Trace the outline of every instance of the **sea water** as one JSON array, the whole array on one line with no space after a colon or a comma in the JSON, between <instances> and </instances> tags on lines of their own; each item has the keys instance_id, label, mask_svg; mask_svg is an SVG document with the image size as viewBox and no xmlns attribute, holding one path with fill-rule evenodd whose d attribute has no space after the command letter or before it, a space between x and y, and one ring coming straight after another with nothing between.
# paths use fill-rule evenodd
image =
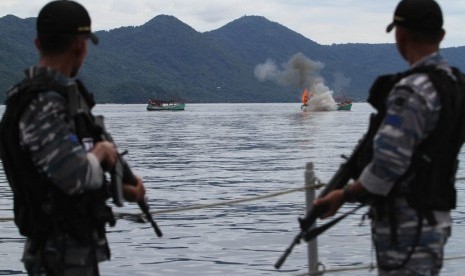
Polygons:
<instances>
[{"instance_id":1,"label":"sea water","mask_svg":"<svg viewBox=\"0 0 465 276\"><path fill-rule=\"evenodd\" d=\"M351 111L315 112L302 112L298 103L282 104L187 104L185 111L171 112L150 112L145 110L145 105L127 105L105 104L96 106L93 113L105 116L107 127L121 151L128 150L125 158L137 175L141 176L146 186L151 211L158 211L255 197L304 186L305 163L313 162L316 176L323 182L328 181L343 161L340 155L349 155L367 128L369 116L373 111L367 103L354 103ZM108 228L108 237L112 252L112 260L101 264L101 274L118 276L173 275L297 275L308 272L306 243L297 244L279 271L273 265L299 232L298 217L305 215L305 193L300 191L281 196L248 202L160 214L154 217L165 236L157 238L149 225L122 219L112 228ZM318 257L323 267L341 269L376 263L370 240L369 222L360 220L367 209L362 209L332 228L318 238ZM0 224L0 275L26 275L20 260L23 238L19 236L12 220L12 195L2 170L0 176L0 217L4 219ZM453 212L454 224L451 238L446 248L446 257L465 256L465 207L464 180L457 183L459 191L458 209ZM459 275L465 266L461 260L446 261L442 275ZM138 213L137 205L127 204L122 208L113 207L117 213ZM337 273L341 275L376 275L376 271L362 270ZM458 176L465 176L463 161ZM351 206L344 206L340 212L349 211Z\"/></svg>"}]
</instances>

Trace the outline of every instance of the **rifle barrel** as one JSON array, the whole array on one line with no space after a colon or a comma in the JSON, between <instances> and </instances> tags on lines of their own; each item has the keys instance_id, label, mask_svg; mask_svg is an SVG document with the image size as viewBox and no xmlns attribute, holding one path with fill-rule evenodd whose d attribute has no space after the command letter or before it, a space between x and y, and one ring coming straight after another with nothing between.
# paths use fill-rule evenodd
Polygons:
<instances>
[{"instance_id":1,"label":"rifle barrel","mask_svg":"<svg viewBox=\"0 0 465 276\"><path fill-rule=\"evenodd\" d=\"M275 264L274 267L277 269L279 269L285 261L292 251L295 245L300 243L300 241L302 237L302 232L300 232L294 239L290 246L287 248L283 254L278 260Z\"/></svg>"},{"instance_id":2,"label":"rifle barrel","mask_svg":"<svg viewBox=\"0 0 465 276\"><path fill-rule=\"evenodd\" d=\"M155 232L158 237L162 237L163 235L160 229L153 218L152 214L150 213L147 198L144 198L144 200L138 202L138 205L142 212L145 214L146 218L150 223ZM124 169L123 178L123 182L126 183L136 186L137 184L137 180L129 166L121 156L120 155L120 159L123 164L123 171Z\"/></svg>"},{"instance_id":3,"label":"rifle barrel","mask_svg":"<svg viewBox=\"0 0 465 276\"><path fill-rule=\"evenodd\" d=\"M163 235L160 229L155 221L152 216L149 210L149 206L147 202L147 198L146 197L144 201L138 202L138 204L140 208L145 215L147 219L151 224L155 232L158 237L162 237Z\"/></svg>"}]
</instances>

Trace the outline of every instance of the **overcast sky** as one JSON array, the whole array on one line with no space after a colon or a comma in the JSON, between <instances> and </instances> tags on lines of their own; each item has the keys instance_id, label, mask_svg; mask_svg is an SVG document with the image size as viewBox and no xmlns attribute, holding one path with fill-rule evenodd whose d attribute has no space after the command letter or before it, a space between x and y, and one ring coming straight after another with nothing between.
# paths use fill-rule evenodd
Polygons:
<instances>
[{"instance_id":1,"label":"overcast sky","mask_svg":"<svg viewBox=\"0 0 465 276\"><path fill-rule=\"evenodd\" d=\"M320 44L347 43L390 43L394 42L393 33L385 34L385 27L392 19L392 14L399 0L79 0L87 8L92 18L94 31L111 29L124 26L138 26L161 14L172 15L200 32L217 29L226 24L245 15L259 15L285 26ZM465 0L438 0L442 8L445 19L446 38L443 42L442 47L465 46ZM0 0L0 16L12 14L22 18L36 17L41 7L50 0Z\"/></svg>"}]
</instances>

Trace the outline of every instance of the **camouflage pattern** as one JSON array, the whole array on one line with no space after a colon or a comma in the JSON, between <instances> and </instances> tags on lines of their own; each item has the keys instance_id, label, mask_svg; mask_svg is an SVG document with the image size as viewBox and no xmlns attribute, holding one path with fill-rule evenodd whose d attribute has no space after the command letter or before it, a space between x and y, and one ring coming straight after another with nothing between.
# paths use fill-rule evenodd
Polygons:
<instances>
[{"instance_id":1,"label":"camouflage pattern","mask_svg":"<svg viewBox=\"0 0 465 276\"><path fill-rule=\"evenodd\" d=\"M94 155L86 151L92 149L93 143L86 136L86 146L84 147L79 140L74 130L73 121L68 112L65 98L55 91L50 91L39 94L23 112L19 122L20 142L21 147L28 151L37 169L46 176L60 189L66 194L81 194L87 190L98 189L103 185L104 179L103 172L99 163ZM44 249L36 251L30 246L35 242L28 238L24 247L23 262L30 275L45 275L45 266L57 270L54 275L98 275L98 269L97 262L109 259L109 251L105 237L99 238L96 231L93 245L84 245L61 233L52 234L47 241ZM47 70L48 75L64 85L72 85L75 81L47 68L31 67L27 72L29 78L33 78ZM14 89L9 92L9 97L19 92Z\"/></svg>"},{"instance_id":2,"label":"camouflage pattern","mask_svg":"<svg viewBox=\"0 0 465 276\"><path fill-rule=\"evenodd\" d=\"M54 91L44 93L40 93L25 110L20 120L20 145L31 153L31 157L39 171L43 173L57 185L61 190L67 194L72 194L81 193L88 189L98 188L103 184L102 170L96 159L92 155L87 153L81 144L73 130L74 127L66 109L66 100L61 95ZM64 85L72 85L73 81L53 71L49 70L48 74ZM31 78L47 68L41 68L33 67L29 70Z\"/></svg>"},{"instance_id":3,"label":"camouflage pattern","mask_svg":"<svg viewBox=\"0 0 465 276\"><path fill-rule=\"evenodd\" d=\"M22 260L29 275L38 276L60 275L61 276L95 276L99 275L98 266L98 262L108 259L106 248L106 240L96 238L97 250L90 246L83 246L68 236L62 235L58 235L48 240L45 248L41 251L32 252L32 240L27 240L25 246Z\"/></svg>"},{"instance_id":4,"label":"camouflage pattern","mask_svg":"<svg viewBox=\"0 0 465 276\"><path fill-rule=\"evenodd\" d=\"M397 183L400 178L409 168L414 149L432 132L438 121L441 109L441 103L437 92L426 74L422 73L416 73L408 76L398 82L390 93L387 102L387 114L374 139L373 159L364 170L359 179L363 186L374 195L387 196L396 184L401 192L408 186L408 178L403 182ZM374 242L379 266L389 265L387 266L399 265L406 258L409 248L414 245L418 222L416 211L410 208L404 198L398 198L393 201L393 212L386 205L383 214L376 214L376 208L372 208L373 216L372 229ZM434 228L425 220L422 228L419 242L411 259L405 267L391 272L380 269L379 275L437 275L442 265L443 249L450 232L451 220L449 211L438 212L434 211L434 216L438 223ZM411 67L434 65L450 73L451 69L438 52L416 63ZM391 227L389 214L390 210L397 222L398 244L392 244Z\"/></svg>"},{"instance_id":5,"label":"camouflage pattern","mask_svg":"<svg viewBox=\"0 0 465 276\"><path fill-rule=\"evenodd\" d=\"M360 177L360 179L366 189L372 193L377 195L386 196L400 177L406 172L410 164L414 149L418 145L428 136L435 127L439 117L441 106L439 97L432 83L426 74L419 73L410 75L400 81L391 92L388 98L387 107L387 114L374 139L373 158L372 162L365 168ZM445 61L438 53L417 63L412 67L425 66L434 64L444 70L451 72L450 68ZM404 187L406 183L401 183Z\"/></svg>"},{"instance_id":6,"label":"camouflage pattern","mask_svg":"<svg viewBox=\"0 0 465 276\"><path fill-rule=\"evenodd\" d=\"M372 223L372 236L377 255L377 259L379 275L438 275L442 266L443 260L443 252L445 244L450 234L450 227L444 226L431 226L426 219L423 219L423 224L421 228L421 233L417 241L418 221L417 213L409 207L405 199L397 199L393 210L398 223L397 232L398 242L393 242L390 229L390 217L386 215L380 217L375 213ZM408 253L412 250L412 246L414 246L414 251L407 263L399 269L389 270L398 267L408 258ZM390 210L383 210L387 212Z\"/></svg>"}]
</instances>

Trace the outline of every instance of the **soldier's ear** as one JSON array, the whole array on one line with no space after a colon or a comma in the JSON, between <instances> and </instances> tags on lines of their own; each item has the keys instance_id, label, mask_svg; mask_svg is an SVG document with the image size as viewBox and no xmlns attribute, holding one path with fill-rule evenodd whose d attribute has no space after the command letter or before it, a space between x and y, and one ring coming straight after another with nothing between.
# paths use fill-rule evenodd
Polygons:
<instances>
[{"instance_id":1,"label":"soldier's ear","mask_svg":"<svg viewBox=\"0 0 465 276\"><path fill-rule=\"evenodd\" d=\"M40 51L41 47L41 44L39 38L37 38L39 37L35 38L34 43L37 49Z\"/></svg>"},{"instance_id":2,"label":"soldier's ear","mask_svg":"<svg viewBox=\"0 0 465 276\"><path fill-rule=\"evenodd\" d=\"M76 56L80 56L87 53L87 41L83 39L77 39L73 45L73 50Z\"/></svg>"}]
</instances>

